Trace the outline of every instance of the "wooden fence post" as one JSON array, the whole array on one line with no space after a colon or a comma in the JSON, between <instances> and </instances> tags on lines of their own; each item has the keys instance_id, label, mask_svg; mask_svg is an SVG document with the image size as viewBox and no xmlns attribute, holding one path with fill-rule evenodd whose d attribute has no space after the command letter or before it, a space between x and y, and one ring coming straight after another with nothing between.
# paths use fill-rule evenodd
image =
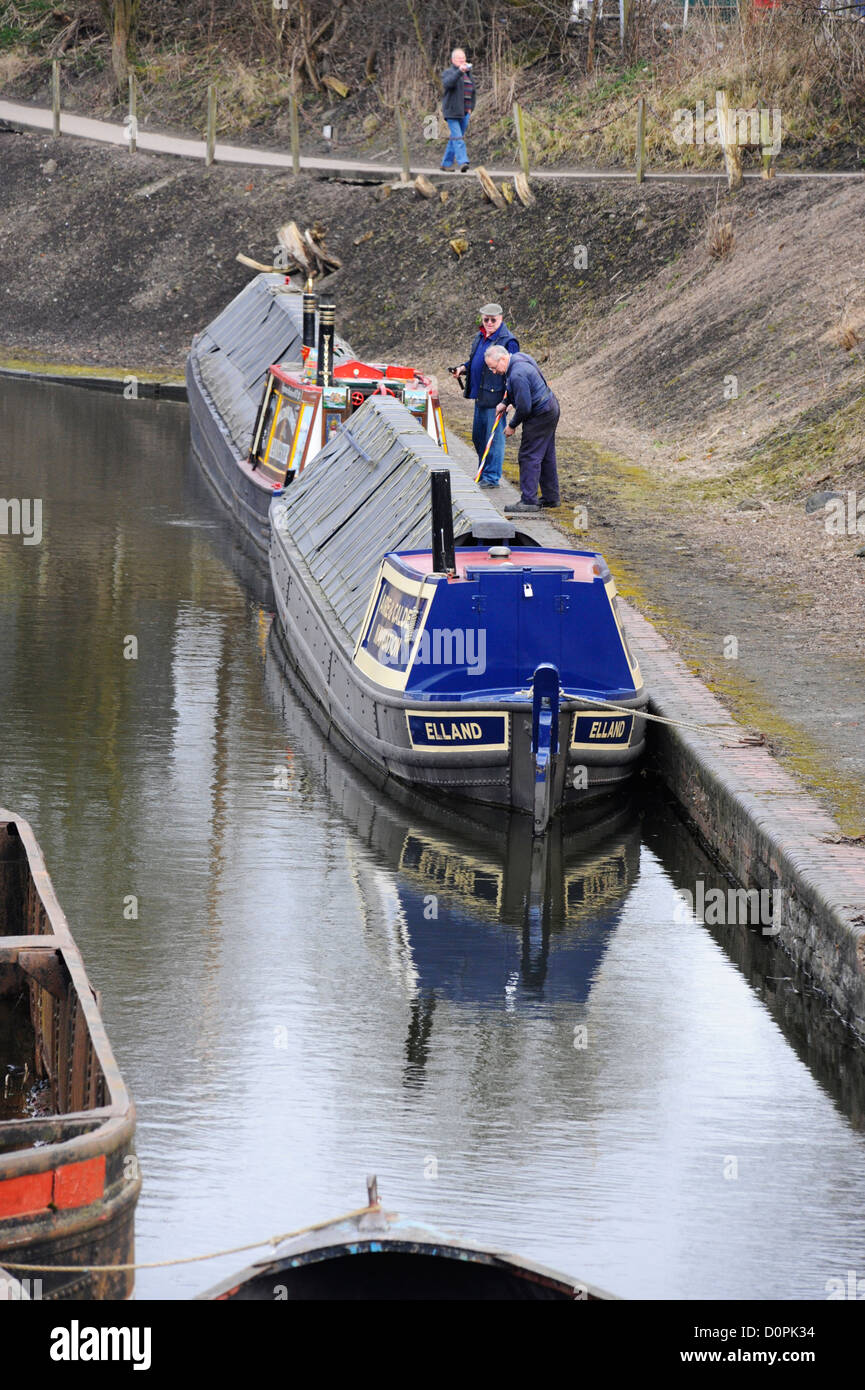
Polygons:
<instances>
[{"instance_id":1,"label":"wooden fence post","mask_svg":"<svg viewBox=\"0 0 865 1390\"><path fill-rule=\"evenodd\" d=\"M407 134L404 121L401 110L398 106L396 109L396 116L399 132L399 136L401 151L402 168L401 175L401 181L406 183L411 181L410 158Z\"/></svg>"},{"instance_id":2,"label":"wooden fence post","mask_svg":"<svg viewBox=\"0 0 865 1390\"><path fill-rule=\"evenodd\" d=\"M522 109L519 103L514 102L513 109L513 117L518 145L521 168L527 180L530 175L528 150Z\"/></svg>"},{"instance_id":3,"label":"wooden fence post","mask_svg":"<svg viewBox=\"0 0 865 1390\"><path fill-rule=\"evenodd\" d=\"M716 109L719 140L722 145L727 173L729 190L733 191L742 186L742 164L741 153L738 146L736 123L730 112L728 95L726 91L716 90Z\"/></svg>"},{"instance_id":4,"label":"wooden fence post","mask_svg":"<svg viewBox=\"0 0 865 1390\"><path fill-rule=\"evenodd\" d=\"M60 136L60 69L58 59L52 60L52 104L53 126L53 134L56 139Z\"/></svg>"},{"instance_id":5,"label":"wooden fence post","mask_svg":"<svg viewBox=\"0 0 865 1390\"><path fill-rule=\"evenodd\" d=\"M762 177L767 180L775 177L775 171L773 163L774 153L774 142L771 130L770 118L771 114L769 108L760 108L760 137L762 164Z\"/></svg>"},{"instance_id":6,"label":"wooden fence post","mask_svg":"<svg viewBox=\"0 0 865 1390\"><path fill-rule=\"evenodd\" d=\"M217 100L216 86L212 83L208 88L206 151L205 165L209 166L213 164L215 156Z\"/></svg>"},{"instance_id":7,"label":"wooden fence post","mask_svg":"<svg viewBox=\"0 0 865 1390\"><path fill-rule=\"evenodd\" d=\"M300 172L300 147L297 97L293 82L289 98L290 130L290 136L293 174L296 178Z\"/></svg>"},{"instance_id":8,"label":"wooden fence post","mask_svg":"<svg viewBox=\"0 0 865 1390\"><path fill-rule=\"evenodd\" d=\"M636 181L641 184L644 178L645 160L645 99L641 96L637 101L637 124L636 147Z\"/></svg>"},{"instance_id":9,"label":"wooden fence post","mask_svg":"<svg viewBox=\"0 0 865 1390\"><path fill-rule=\"evenodd\" d=\"M128 79L128 113L129 147L130 152L136 152L137 146L137 82L134 74L130 73Z\"/></svg>"}]
</instances>

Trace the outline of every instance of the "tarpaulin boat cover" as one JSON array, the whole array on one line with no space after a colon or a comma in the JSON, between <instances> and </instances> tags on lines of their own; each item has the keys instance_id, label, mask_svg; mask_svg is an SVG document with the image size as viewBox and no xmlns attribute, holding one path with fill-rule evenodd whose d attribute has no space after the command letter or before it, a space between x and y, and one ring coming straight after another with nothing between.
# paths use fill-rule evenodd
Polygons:
<instances>
[{"instance_id":1,"label":"tarpaulin boat cover","mask_svg":"<svg viewBox=\"0 0 865 1390\"><path fill-rule=\"evenodd\" d=\"M248 451L268 366L279 362L300 363L302 340L302 295L287 289L284 278L277 274L261 274L251 281L196 338L195 347L201 378L239 453L245 456ZM335 361L346 360L356 355L347 343L337 336L334 351Z\"/></svg>"},{"instance_id":2,"label":"tarpaulin boat cover","mask_svg":"<svg viewBox=\"0 0 865 1390\"><path fill-rule=\"evenodd\" d=\"M457 440L446 455L405 407L393 397L374 395L356 412L270 510L275 544L282 535L305 562L311 578L352 640L356 640L383 555L391 551L431 548L430 472L436 468L450 471L455 538L473 536L478 542L506 543L516 535L515 529L486 498L465 468L475 457Z\"/></svg>"}]
</instances>

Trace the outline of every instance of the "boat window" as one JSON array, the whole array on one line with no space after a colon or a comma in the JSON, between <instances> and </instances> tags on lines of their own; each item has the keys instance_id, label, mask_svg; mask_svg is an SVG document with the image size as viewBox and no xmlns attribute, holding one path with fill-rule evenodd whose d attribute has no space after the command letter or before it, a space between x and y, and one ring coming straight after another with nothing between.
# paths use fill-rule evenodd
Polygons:
<instances>
[{"instance_id":1,"label":"boat window","mask_svg":"<svg viewBox=\"0 0 865 1390\"><path fill-rule=\"evenodd\" d=\"M271 431L279 393L274 389L276 384L275 379L272 374L268 373L263 395L256 420L250 451L250 456L254 464L261 461L266 451L267 442Z\"/></svg>"}]
</instances>

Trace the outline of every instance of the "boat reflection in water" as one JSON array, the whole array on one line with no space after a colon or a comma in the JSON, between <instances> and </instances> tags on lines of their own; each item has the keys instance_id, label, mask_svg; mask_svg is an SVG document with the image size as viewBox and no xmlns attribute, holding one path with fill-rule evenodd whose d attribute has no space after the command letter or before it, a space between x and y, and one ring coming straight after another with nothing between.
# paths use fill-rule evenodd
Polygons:
<instances>
[{"instance_id":1,"label":"boat reflection in water","mask_svg":"<svg viewBox=\"0 0 865 1390\"><path fill-rule=\"evenodd\" d=\"M275 631L271 632L266 651L265 684L269 699L281 712L295 765L298 757L323 781L338 812L352 830L345 842L365 934L391 974L400 979L412 1006L407 1052L410 1065L423 1067L437 999L522 1011L560 998L578 1006L585 1003L625 903L640 874L640 820L631 802L608 803L603 818L557 818L543 838L533 837L531 820L519 814L461 803L451 810L392 783L377 797L373 789L385 779L366 776L323 737L303 702L306 692L288 667Z\"/></svg>"}]
</instances>

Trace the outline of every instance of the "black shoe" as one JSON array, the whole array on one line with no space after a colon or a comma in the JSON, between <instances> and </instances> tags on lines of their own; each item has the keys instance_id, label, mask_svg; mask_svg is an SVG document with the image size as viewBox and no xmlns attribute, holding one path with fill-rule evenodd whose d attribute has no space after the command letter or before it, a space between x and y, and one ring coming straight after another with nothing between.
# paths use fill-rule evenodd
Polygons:
<instances>
[{"instance_id":1,"label":"black shoe","mask_svg":"<svg viewBox=\"0 0 865 1390\"><path fill-rule=\"evenodd\" d=\"M523 513L521 512L532 513L537 511L541 508L538 503L529 503L521 500L513 504L506 504L504 510L509 513L512 512Z\"/></svg>"},{"instance_id":2,"label":"black shoe","mask_svg":"<svg viewBox=\"0 0 865 1390\"><path fill-rule=\"evenodd\" d=\"M460 172L465 172L470 169L470 165L467 163L460 166Z\"/></svg>"},{"instance_id":3,"label":"black shoe","mask_svg":"<svg viewBox=\"0 0 865 1390\"><path fill-rule=\"evenodd\" d=\"M557 508L561 505L561 501L549 501L542 499L539 504L541 508Z\"/></svg>"}]
</instances>

